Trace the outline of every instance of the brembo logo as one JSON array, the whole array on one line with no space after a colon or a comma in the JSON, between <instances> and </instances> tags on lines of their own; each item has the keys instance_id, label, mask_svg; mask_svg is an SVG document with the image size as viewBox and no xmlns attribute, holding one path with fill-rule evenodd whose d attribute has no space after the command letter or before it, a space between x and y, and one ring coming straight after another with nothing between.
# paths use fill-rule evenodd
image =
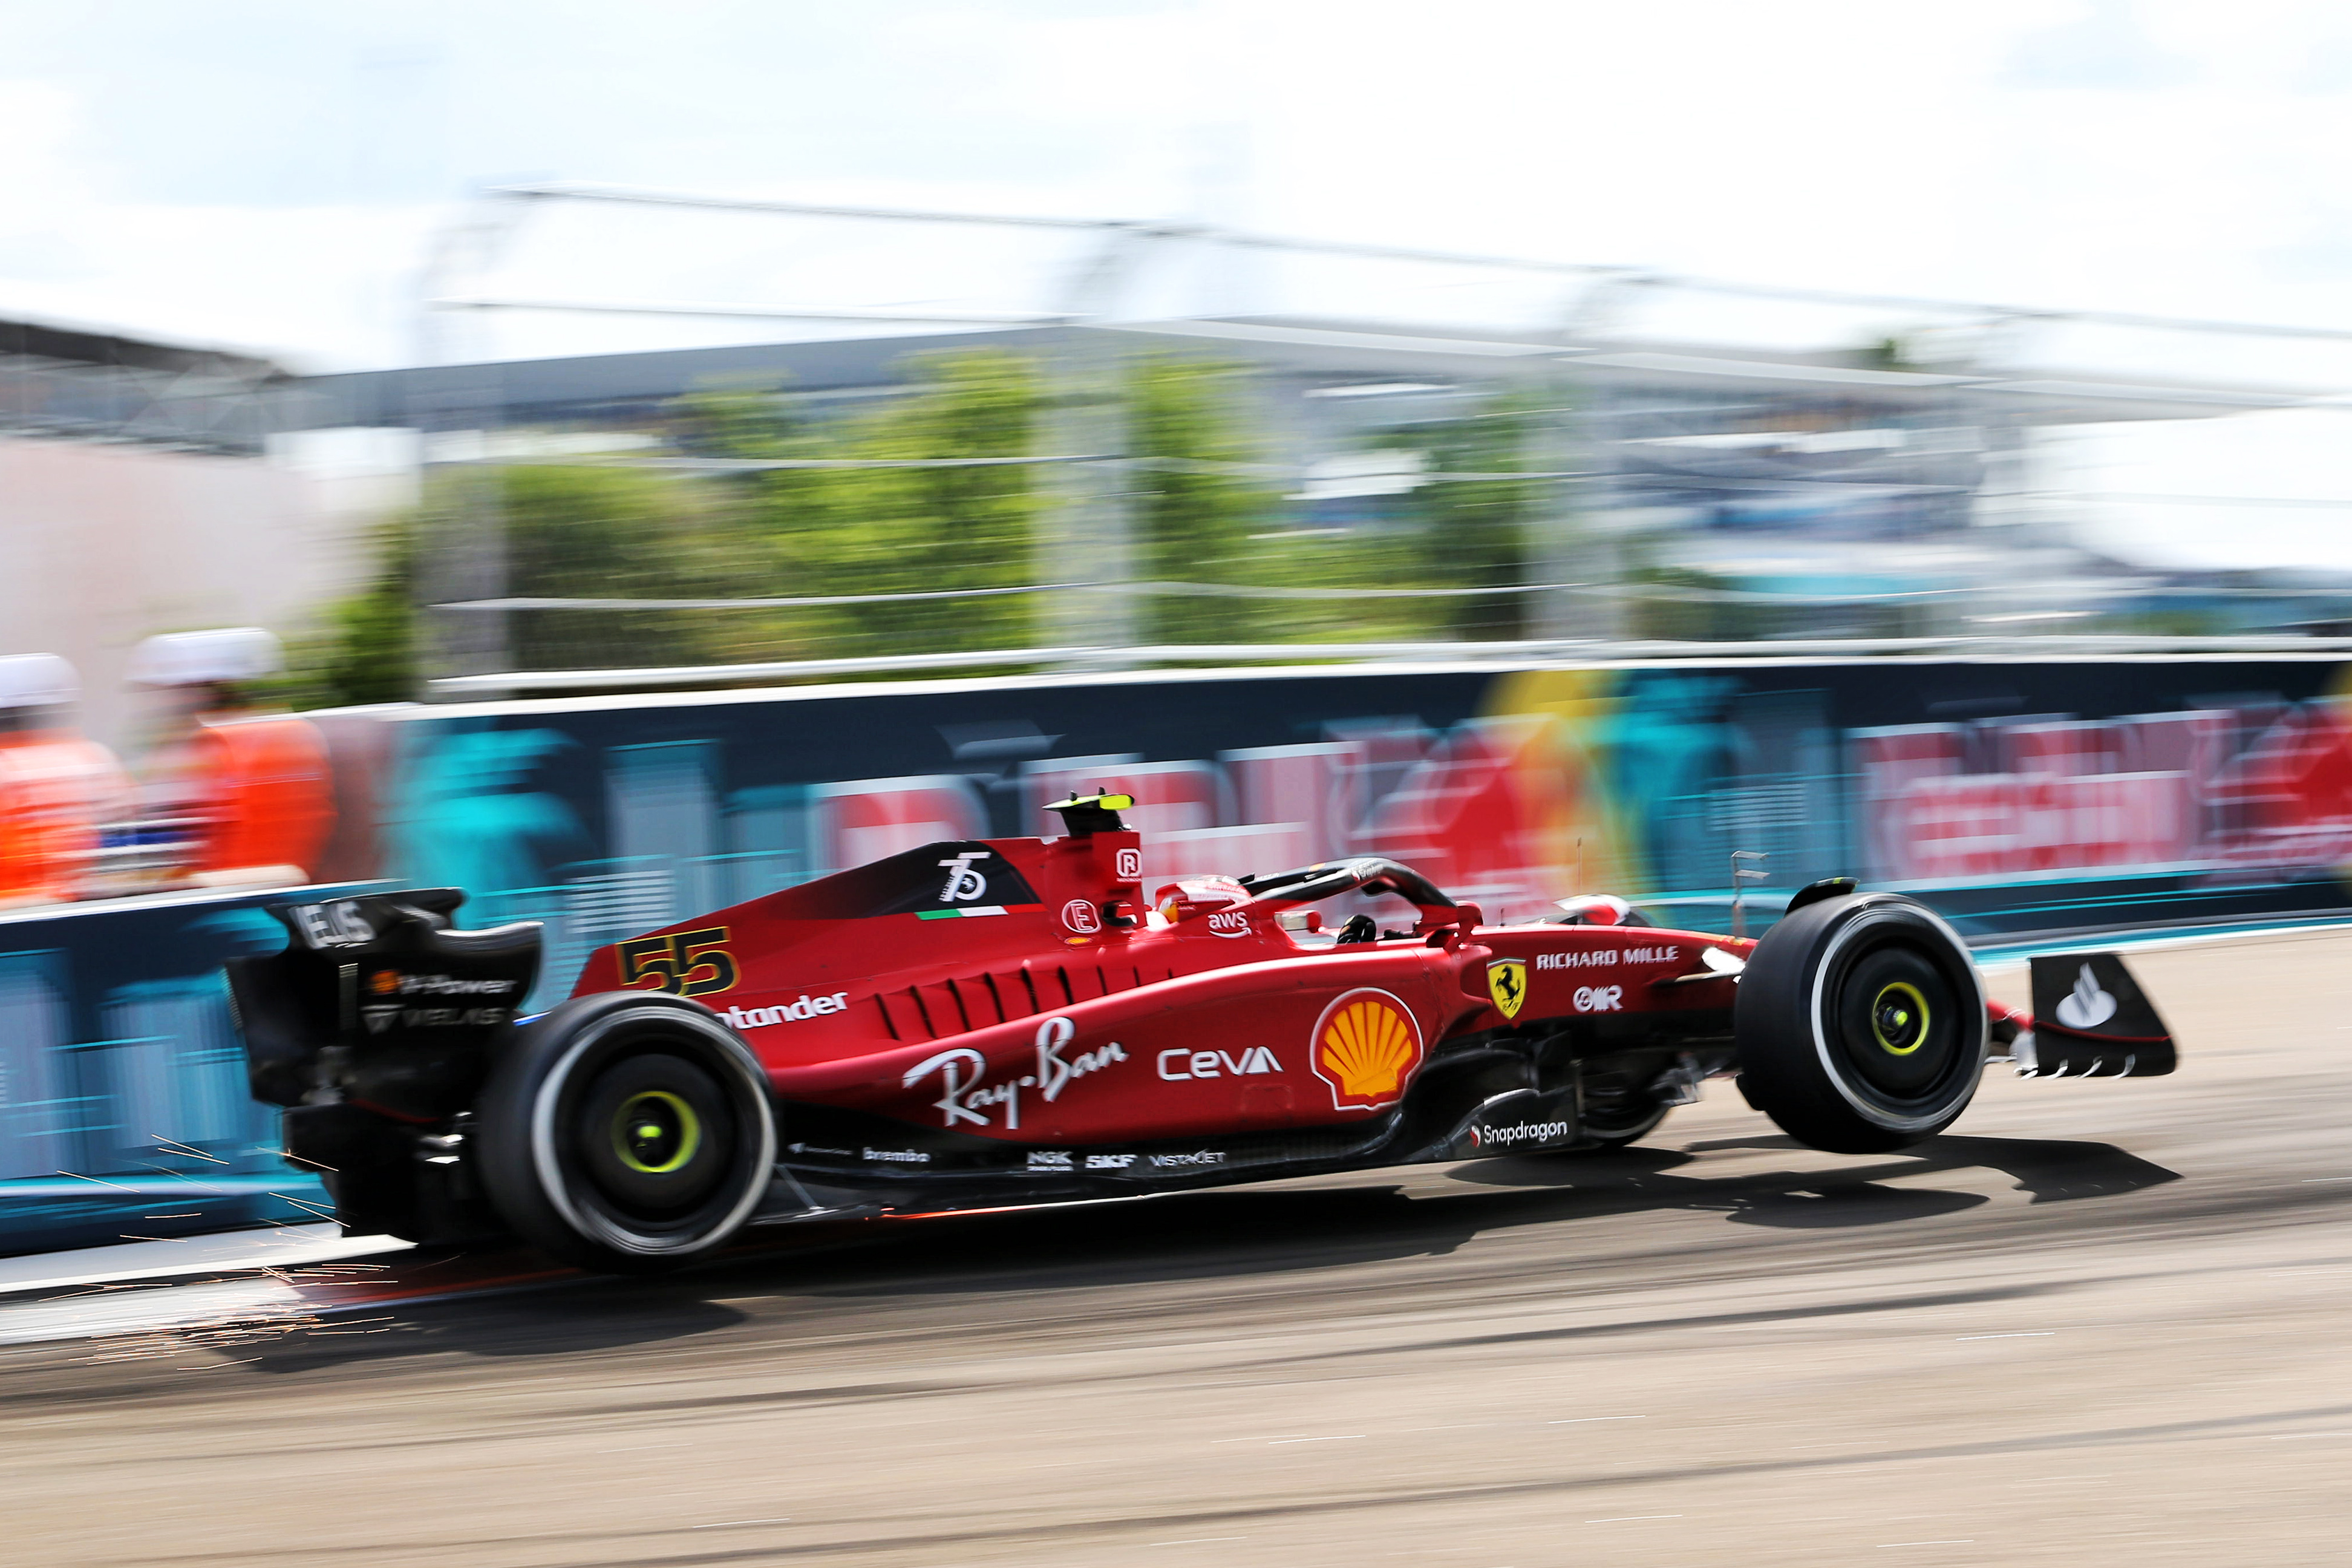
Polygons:
<instances>
[{"instance_id":1,"label":"brembo logo","mask_svg":"<svg viewBox=\"0 0 2352 1568\"><path fill-rule=\"evenodd\" d=\"M786 1022L796 1022L845 1011L845 992L813 997L805 994L793 1003L772 1006L751 1007L730 1006L721 1015L730 1026L738 1029L772 1026Z\"/></svg>"}]
</instances>

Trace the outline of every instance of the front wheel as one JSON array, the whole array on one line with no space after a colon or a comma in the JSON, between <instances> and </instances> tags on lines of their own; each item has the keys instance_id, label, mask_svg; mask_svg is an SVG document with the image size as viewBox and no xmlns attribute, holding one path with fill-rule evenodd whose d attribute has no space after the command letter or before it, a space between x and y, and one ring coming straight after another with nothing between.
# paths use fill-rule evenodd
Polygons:
<instances>
[{"instance_id":1,"label":"front wheel","mask_svg":"<svg viewBox=\"0 0 2352 1568\"><path fill-rule=\"evenodd\" d=\"M1838 896L1803 906L1777 923L1756 946L1740 978L1734 1019L1743 1088L1750 1100L1792 1137L1819 1149L1847 1153L1885 1152L1930 1138L1958 1118L1976 1090L1986 1053L1988 1024L1984 995L1972 959L1956 933L1931 911L1895 894Z\"/></svg>"},{"instance_id":2,"label":"front wheel","mask_svg":"<svg viewBox=\"0 0 2352 1568\"><path fill-rule=\"evenodd\" d=\"M521 1029L493 1069L478 1107L476 1133L484 1187L494 1208L524 1239L564 1261L606 1272L647 1273L677 1267L719 1248L749 1219L766 1189L775 1159L774 1117L765 1074L747 1047L725 1024L699 1005L657 994L621 992L569 1000Z\"/></svg>"}]
</instances>

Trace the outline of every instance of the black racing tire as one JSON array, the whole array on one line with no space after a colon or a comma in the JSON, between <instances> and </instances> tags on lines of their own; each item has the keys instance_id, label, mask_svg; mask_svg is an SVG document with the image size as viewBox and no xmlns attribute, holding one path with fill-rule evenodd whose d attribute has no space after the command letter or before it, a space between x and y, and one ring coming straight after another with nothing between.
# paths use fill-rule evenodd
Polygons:
<instances>
[{"instance_id":1,"label":"black racing tire","mask_svg":"<svg viewBox=\"0 0 2352 1568\"><path fill-rule=\"evenodd\" d=\"M730 1026L700 1005L656 993L618 992L569 1000L520 1029L495 1065L477 1108L475 1134L483 1187L493 1208L525 1240L562 1261L605 1273L655 1273L683 1266L723 1246L751 1216L767 1187L776 1156L775 1116L768 1080L755 1056Z\"/></svg>"},{"instance_id":2,"label":"black racing tire","mask_svg":"<svg viewBox=\"0 0 2352 1568\"><path fill-rule=\"evenodd\" d=\"M1811 1147L1841 1153L1878 1153L1903 1148L1940 1132L1963 1111L1975 1091L1987 1052L1988 1020L1982 984L1965 944L1942 920L1917 903L1891 893L1864 893L1819 900L1785 916L1758 942L1739 980L1734 1019L1743 1092L1787 1133Z\"/></svg>"},{"instance_id":3,"label":"black racing tire","mask_svg":"<svg viewBox=\"0 0 2352 1568\"><path fill-rule=\"evenodd\" d=\"M1654 1064L1643 1063L1608 1072L1606 1062L1587 1063L1583 1094L1580 1098L1578 1144L1563 1153L1603 1152L1630 1146L1649 1135L1664 1121L1670 1110L1648 1086L1658 1071Z\"/></svg>"},{"instance_id":4,"label":"black racing tire","mask_svg":"<svg viewBox=\"0 0 2352 1568\"><path fill-rule=\"evenodd\" d=\"M1589 1119L1579 1126L1580 1143L1567 1152L1594 1152L1612 1151L1633 1145L1654 1131L1664 1120L1672 1108L1654 1101L1645 1108L1615 1119Z\"/></svg>"}]
</instances>

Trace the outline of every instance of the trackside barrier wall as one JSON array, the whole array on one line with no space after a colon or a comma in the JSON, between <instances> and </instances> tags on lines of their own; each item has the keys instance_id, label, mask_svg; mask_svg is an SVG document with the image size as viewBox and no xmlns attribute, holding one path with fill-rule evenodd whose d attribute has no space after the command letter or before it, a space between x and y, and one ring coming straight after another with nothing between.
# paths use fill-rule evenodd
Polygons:
<instances>
[{"instance_id":1,"label":"trackside barrier wall","mask_svg":"<svg viewBox=\"0 0 2352 1568\"><path fill-rule=\"evenodd\" d=\"M168 895L0 916L0 1251L156 1238L263 1222L316 1223L325 1198L314 1176L296 1173L279 1156L275 1113L251 1100L220 968L226 958L282 947L283 930L258 907L278 895Z\"/></svg>"},{"instance_id":2,"label":"trackside barrier wall","mask_svg":"<svg viewBox=\"0 0 2352 1568\"><path fill-rule=\"evenodd\" d=\"M2352 668L2336 658L1763 660L1570 668L1438 666L1078 676L366 710L315 716L331 744L341 815L322 876L468 888L467 924L545 920L549 952L534 1007L561 997L594 946L934 839L1045 832L1045 801L1099 784L1136 795L1150 890L1185 873L1267 871L1350 854L1382 853L1415 865L1495 919L1531 919L1572 889L1628 892L1661 921L1727 929L1732 850L1765 854L1750 932L1798 886L1839 873L1917 895L1979 940L2116 927L2352 914ZM0 1246L47 1245L101 1211L52 1195L59 1168L111 1180L181 1181L188 1167L316 1201L271 1165L268 1120L242 1102L217 963L279 937L251 895L19 915L0 921L0 1143L20 1193L0 1214ZM156 1134L230 1163L156 1157Z\"/></svg>"}]
</instances>

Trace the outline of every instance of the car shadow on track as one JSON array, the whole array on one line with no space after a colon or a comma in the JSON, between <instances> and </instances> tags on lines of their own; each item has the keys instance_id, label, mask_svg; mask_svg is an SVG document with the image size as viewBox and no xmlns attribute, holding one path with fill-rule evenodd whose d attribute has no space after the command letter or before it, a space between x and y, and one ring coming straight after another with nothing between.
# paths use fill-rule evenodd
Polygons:
<instances>
[{"instance_id":1,"label":"car shadow on track","mask_svg":"<svg viewBox=\"0 0 2352 1568\"><path fill-rule=\"evenodd\" d=\"M1946 1135L1873 1163L1819 1170L1703 1176L1675 1173L1702 1152L1733 1150L1804 1150L1793 1138L1772 1135L1696 1142L1685 1152L1635 1148L1583 1155L1515 1158L1465 1166L1451 1173L1459 1182L1520 1188L1542 1184L1617 1197L1612 1207L1690 1207L1725 1212L1734 1223L1798 1228L1832 1228L1909 1221L1973 1208L1990 1201L1982 1194L1884 1184L1892 1180L1973 1169L1999 1170L2038 1204L2125 1194L2179 1179L2179 1173L2108 1143Z\"/></svg>"},{"instance_id":2,"label":"car shadow on track","mask_svg":"<svg viewBox=\"0 0 2352 1568\"><path fill-rule=\"evenodd\" d=\"M318 1322L289 1315L281 1338L254 1345L247 1371L263 1375L291 1373L331 1366L449 1353L495 1359L575 1355L637 1348L731 1328L746 1321L746 1314L692 1291L678 1291L667 1281L613 1280L609 1289L539 1290L500 1298L449 1302L457 1311L413 1310L418 1305L437 1308L440 1303L401 1303L337 1314ZM265 1321L247 1324L247 1332L268 1328Z\"/></svg>"},{"instance_id":3,"label":"car shadow on track","mask_svg":"<svg viewBox=\"0 0 2352 1568\"><path fill-rule=\"evenodd\" d=\"M906 1239L793 1262L793 1291L835 1298L1047 1289L1328 1269L1402 1258L1444 1256L1484 1232L1654 1210L1719 1213L1732 1223L1804 1229L1916 1222L1982 1206L1985 1194L1890 1183L1940 1173L1990 1168L2006 1174L2037 1204L2123 1194L2178 1179L2177 1173L2106 1143L1944 1136L1904 1152L1832 1168L1704 1174L1687 1171L1704 1152L1738 1148L1802 1150L1788 1138L1757 1137L1690 1145L1690 1152L1644 1147L1572 1156L1521 1156L1465 1163L1445 1173L1455 1189L1380 1185L1381 1172L1362 1173L1365 1185L1225 1189L1171 1195L1149 1201L927 1219L905 1226ZM749 1289L774 1279L773 1265L750 1258L727 1266Z\"/></svg>"},{"instance_id":4,"label":"car shadow on track","mask_svg":"<svg viewBox=\"0 0 2352 1568\"><path fill-rule=\"evenodd\" d=\"M1043 1314L1053 1293L1100 1288L1290 1276L1285 1289L1352 1289L1349 1269L1382 1261L1445 1256L1484 1233L1654 1211L1712 1212L1737 1225L1818 1229L1906 1224L1958 1213L1990 1202L1984 1194L1887 1184L1943 1172L2000 1170L2039 1204L2114 1195L2176 1180L2177 1173L2106 1143L1945 1136L1897 1154L1827 1168L1696 1174L1702 1152L1802 1149L1784 1137L1756 1137L1566 1156L1517 1156L1468 1163L1443 1173L1451 1184L1409 1191L1365 1172L1363 1185L1246 1187L1170 1194L1150 1200L875 1222L799 1241L788 1234L681 1275L646 1280L572 1279L565 1288L439 1305L414 1301L394 1310L383 1332L343 1337L296 1334L260 1356L253 1370L266 1374L430 1353L525 1357L613 1349L723 1331L747 1320L729 1300L790 1298L856 1310L861 1303L999 1294L1035 1297Z\"/></svg>"}]
</instances>

